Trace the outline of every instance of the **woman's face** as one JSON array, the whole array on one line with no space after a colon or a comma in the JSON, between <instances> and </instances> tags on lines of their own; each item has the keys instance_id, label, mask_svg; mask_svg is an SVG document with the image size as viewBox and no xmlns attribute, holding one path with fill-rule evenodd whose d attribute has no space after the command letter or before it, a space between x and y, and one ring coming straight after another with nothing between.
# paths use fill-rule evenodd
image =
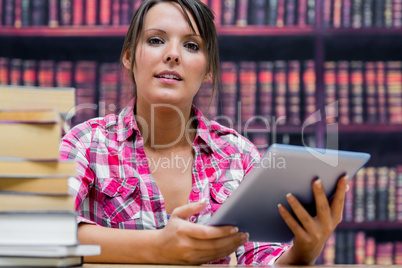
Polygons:
<instances>
[{"instance_id":1,"label":"woman's face","mask_svg":"<svg viewBox=\"0 0 402 268\"><path fill-rule=\"evenodd\" d=\"M192 16L188 13L196 32L193 32L185 17L179 5L174 3L162 2L153 6L146 14L144 27L135 53L134 76L136 81L138 102L145 102L150 105L163 103L173 105L180 109L190 106L194 96L197 92L202 82L209 80L210 76L207 72L207 54L206 49L195 22Z\"/></svg>"}]
</instances>

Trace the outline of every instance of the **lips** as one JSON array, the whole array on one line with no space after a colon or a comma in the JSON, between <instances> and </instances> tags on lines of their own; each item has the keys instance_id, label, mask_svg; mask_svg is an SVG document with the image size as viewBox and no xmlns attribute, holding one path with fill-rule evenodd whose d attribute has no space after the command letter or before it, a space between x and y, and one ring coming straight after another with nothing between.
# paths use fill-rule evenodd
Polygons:
<instances>
[{"instance_id":1,"label":"lips","mask_svg":"<svg viewBox=\"0 0 402 268\"><path fill-rule=\"evenodd\" d=\"M178 73L174 71L166 70L162 72L161 72L154 76L157 78L172 79L179 81L182 81L182 78L179 73Z\"/></svg>"}]
</instances>

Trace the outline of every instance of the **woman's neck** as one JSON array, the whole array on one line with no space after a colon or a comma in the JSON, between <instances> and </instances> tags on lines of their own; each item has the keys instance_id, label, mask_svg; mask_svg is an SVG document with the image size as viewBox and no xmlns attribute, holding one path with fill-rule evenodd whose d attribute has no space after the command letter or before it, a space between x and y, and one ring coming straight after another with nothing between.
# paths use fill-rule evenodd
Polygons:
<instances>
[{"instance_id":1,"label":"woman's neck","mask_svg":"<svg viewBox=\"0 0 402 268\"><path fill-rule=\"evenodd\" d=\"M137 123L144 140L144 146L154 151L162 152L167 150L169 151L180 148L192 146L196 131L193 126L191 115L191 104L184 108L180 108L167 104L161 104L150 106L137 103L136 108L136 115Z\"/></svg>"}]
</instances>

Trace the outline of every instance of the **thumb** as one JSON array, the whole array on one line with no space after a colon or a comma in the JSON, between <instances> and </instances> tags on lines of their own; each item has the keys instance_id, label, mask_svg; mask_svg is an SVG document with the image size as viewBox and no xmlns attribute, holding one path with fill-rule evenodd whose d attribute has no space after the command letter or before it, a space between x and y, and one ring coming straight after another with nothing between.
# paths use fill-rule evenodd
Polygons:
<instances>
[{"instance_id":1,"label":"thumb","mask_svg":"<svg viewBox=\"0 0 402 268\"><path fill-rule=\"evenodd\" d=\"M200 212L205 208L206 203L206 199L202 199L201 201L188 204L175 208L172 213L171 217L176 217L181 219L186 220L191 216Z\"/></svg>"}]
</instances>

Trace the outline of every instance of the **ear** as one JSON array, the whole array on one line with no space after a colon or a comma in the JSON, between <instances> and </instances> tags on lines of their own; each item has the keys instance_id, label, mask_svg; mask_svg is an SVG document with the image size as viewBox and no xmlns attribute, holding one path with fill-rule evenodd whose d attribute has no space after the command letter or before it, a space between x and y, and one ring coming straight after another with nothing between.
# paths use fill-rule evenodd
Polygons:
<instances>
[{"instance_id":1,"label":"ear","mask_svg":"<svg viewBox=\"0 0 402 268\"><path fill-rule=\"evenodd\" d=\"M122 63L126 69L127 68L129 71L131 67L131 54L129 50L126 50L122 59Z\"/></svg>"},{"instance_id":2,"label":"ear","mask_svg":"<svg viewBox=\"0 0 402 268\"><path fill-rule=\"evenodd\" d=\"M207 82L212 80L212 75L209 71L205 76L203 80L203 82Z\"/></svg>"}]
</instances>

